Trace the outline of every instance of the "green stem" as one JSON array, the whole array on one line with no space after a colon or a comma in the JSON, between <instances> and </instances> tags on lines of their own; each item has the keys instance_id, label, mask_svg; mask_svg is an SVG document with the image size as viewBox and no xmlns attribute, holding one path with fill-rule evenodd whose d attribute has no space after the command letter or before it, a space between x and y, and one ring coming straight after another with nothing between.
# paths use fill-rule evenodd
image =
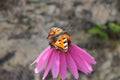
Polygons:
<instances>
[{"instance_id":1,"label":"green stem","mask_svg":"<svg viewBox=\"0 0 120 80\"><path fill-rule=\"evenodd\" d=\"M60 75L58 75L57 80L60 80Z\"/></svg>"}]
</instances>

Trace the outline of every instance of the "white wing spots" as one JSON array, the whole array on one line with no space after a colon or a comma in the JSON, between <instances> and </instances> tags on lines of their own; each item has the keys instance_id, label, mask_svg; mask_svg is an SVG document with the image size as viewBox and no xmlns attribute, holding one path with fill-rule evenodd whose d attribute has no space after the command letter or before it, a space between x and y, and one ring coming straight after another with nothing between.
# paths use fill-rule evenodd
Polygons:
<instances>
[{"instance_id":1,"label":"white wing spots","mask_svg":"<svg viewBox=\"0 0 120 80\"><path fill-rule=\"evenodd\" d=\"M64 44L64 49L68 49L68 42L66 38L62 41L64 42L63 46Z\"/></svg>"}]
</instances>

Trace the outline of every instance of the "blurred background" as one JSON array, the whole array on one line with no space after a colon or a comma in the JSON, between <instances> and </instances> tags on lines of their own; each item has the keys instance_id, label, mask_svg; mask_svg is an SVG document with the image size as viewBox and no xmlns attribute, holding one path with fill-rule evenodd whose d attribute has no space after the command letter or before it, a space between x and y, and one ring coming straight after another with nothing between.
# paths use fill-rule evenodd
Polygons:
<instances>
[{"instance_id":1,"label":"blurred background","mask_svg":"<svg viewBox=\"0 0 120 80\"><path fill-rule=\"evenodd\" d=\"M70 33L72 38L73 42L82 48L86 50L94 57L97 62L97 64L93 66L94 70L92 74L88 75L85 75L79 71L80 77L78 80L120 80L120 0L0 0L0 80L41 80L42 75L43 73L38 74L34 74L34 69L35 65L31 66L29 65L32 63L42 50L48 46L48 42L46 38L48 34L50 28L54 26L63 28L64 29ZM66 80L75 80L73 76L68 71ZM52 80L51 73L49 73L48 78L47 76L46 80Z\"/></svg>"}]
</instances>

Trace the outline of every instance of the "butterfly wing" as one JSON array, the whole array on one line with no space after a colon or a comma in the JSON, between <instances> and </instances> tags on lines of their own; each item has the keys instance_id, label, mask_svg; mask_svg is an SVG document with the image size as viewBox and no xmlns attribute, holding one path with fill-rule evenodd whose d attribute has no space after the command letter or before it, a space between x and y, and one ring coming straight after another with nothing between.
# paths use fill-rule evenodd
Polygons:
<instances>
[{"instance_id":1,"label":"butterfly wing","mask_svg":"<svg viewBox=\"0 0 120 80\"><path fill-rule=\"evenodd\" d=\"M68 39L63 35L61 35L61 37L60 35L55 43L55 45L56 49L60 49L61 51L66 52L68 48Z\"/></svg>"}]
</instances>

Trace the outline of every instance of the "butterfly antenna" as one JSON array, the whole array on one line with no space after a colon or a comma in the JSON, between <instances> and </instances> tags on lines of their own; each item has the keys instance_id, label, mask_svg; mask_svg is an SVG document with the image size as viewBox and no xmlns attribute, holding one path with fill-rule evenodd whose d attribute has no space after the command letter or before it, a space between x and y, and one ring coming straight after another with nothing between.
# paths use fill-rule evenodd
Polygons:
<instances>
[{"instance_id":1,"label":"butterfly antenna","mask_svg":"<svg viewBox=\"0 0 120 80\"><path fill-rule=\"evenodd\" d=\"M68 24L66 29L69 30L71 30L71 27L72 23L70 23Z\"/></svg>"},{"instance_id":2,"label":"butterfly antenna","mask_svg":"<svg viewBox=\"0 0 120 80\"><path fill-rule=\"evenodd\" d=\"M69 32L73 31L73 27L72 26L74 23L74 21L70 21L68 25L67 26L66 30L70 31Z\"/></svg>"}]
</instances>

